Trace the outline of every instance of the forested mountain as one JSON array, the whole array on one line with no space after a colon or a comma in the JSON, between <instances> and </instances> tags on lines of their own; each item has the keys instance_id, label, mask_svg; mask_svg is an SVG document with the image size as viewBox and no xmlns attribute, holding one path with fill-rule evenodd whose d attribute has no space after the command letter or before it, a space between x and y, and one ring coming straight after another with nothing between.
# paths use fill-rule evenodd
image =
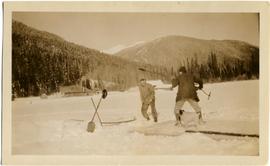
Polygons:
<instances>
[{"instance_id":1,"label":"forested mountain","mask_svg":"<svg viewBox=\"0 0 270 166\"><path fill-rule=\"evenodd\" d=\"M37 30L17 21L13 20L12 25L12 91L18 96L40 95L42 93L50 94L59 90L59 86L73 85L79 82L82 76L86 76L91 79L114 82L118 87L115 88L122 89L136 85L139 75L150 77L154 75L145 75L138 70L138 66L142 66L142 64L127 61L121 58L108 55L97 50L87 48L64 40L59 36L46 32ZM158 68L149 66L152 69Z\"/></svg>"},{"instance_id":2,"label":"forested mountain","mask_svg":"<svg viewBox=\"0 0 270 166\"><path fill-rule=\"evenodd\" d=\"M190 69L197 70L201 70L201 74L205 75L205 77L220 77L225 74L230 78L237 75L246 73L246 74L258 76L259 72L259 48L244 42L232 40L204 40L182 36L166 36L154 40L130 47L119 52L115 54L117 56L125 58L125 59L137 62L142 62L154 65L160 65L165 67L168 69L176 70L178 68L183 65ZM211 72L211 68L217 71L211 73L215 76L210 76Z\"/></svg>"}]
</instances>

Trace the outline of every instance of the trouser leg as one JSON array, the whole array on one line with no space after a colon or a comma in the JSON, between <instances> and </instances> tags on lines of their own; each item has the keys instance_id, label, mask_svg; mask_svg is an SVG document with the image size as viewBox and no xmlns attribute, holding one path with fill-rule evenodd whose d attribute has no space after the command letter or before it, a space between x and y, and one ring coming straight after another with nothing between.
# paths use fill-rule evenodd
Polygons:
<instances>
[{"instance_id":1,"label":"trouser leg","mask_svg":"<svg viewBox=\"0 0 270 166\"><path fill-rule=\"evenodd\" d=\"M147 112L149 105L150 104L147 104L143 103L141 108L141 112L144 118L146 118L148 121L150 119L147 113Z\"/></svg>"},{"instance_id":2,"label":"trouser leg","mask_svg":"<svg viewBox=\"0 0 270 166\"><path fill-rule=\"evenodd\" d=\"M202 119L202 115L201 108L198 103L198 102L195 101L191 99L188 100L188 101L192 107L196 112L199 116L199 119Z\"/></svg>"},{"instance_id":3,"label":"trouser leg","mask_svg":"<svg viewBox=\"0 0 270 166\"><path fill-rule=\"evenodd\" d=\"M179 100L181 101L177 101L175 105L174 111L176 119L176 121L180 121L180 117L181 119L180 115L180 111L182 108L184 104L185 100Z\"/></svg>"},{"instance_id":4,"label":"trouser leg","mask_svg":"<svg viewBox=\"0 0 270 166\"><path fill-rule=\"evenodd\" d=\"M195 113L201 113L201 108L198 103L198 102L195 101L191 99L188 99L188 101L193 109L197 112Z\"/></svg>"},{"instance_id":5,"label":"trouser leg","mask_svg":"<svg viewBox=\"0 0 270 166\"><path fill-rule=\"evenodd\" d=\"M150 104L151 108L151 112L155 122L157 122L157 113L155 105L155 100L154 98Z\"/></svg>"}]
</instances>

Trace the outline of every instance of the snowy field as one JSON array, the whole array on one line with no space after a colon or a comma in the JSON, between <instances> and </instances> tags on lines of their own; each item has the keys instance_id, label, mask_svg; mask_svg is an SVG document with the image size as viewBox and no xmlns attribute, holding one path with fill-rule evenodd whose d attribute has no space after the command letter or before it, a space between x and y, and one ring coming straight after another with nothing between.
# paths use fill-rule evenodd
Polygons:
<instances>
[{"instance_id":1,"label":"snowy field","mask_svg":"<svg viewBox=\"0 0 270 166\"><path fill-rule=\"evenodd\" d=\"M258 155L259 151L259 138L246 138L234 137L219 139L215 139L208 135L197 133L185 133L179 136L146 136L134 130L139 127L154 125L153 120L147 121L142 118L140 111L141 102L140 101L138 88L133 88L125 92L110 92L105 100L102 100L99 110L99 114L103 121L113 121L129 119L133 117L138 119L132 122L118 125L100 127L97 117L95 121L96 129L94 133L90 133L86 132L87 124L92 118L94 111L91 101L91 96L75 97L71 97L49 96L48 99L40 99L39 97L19 98L12 102L12 154L37 154L78 155L82 154L111 155L194 155ZM258 80L252 81L244 81L210 84L206 84L203 90L212 92L210 100L199 90L198 93L200 99L200 103L206 121L215 120L234 122L239 130L244 130L248 126L238 125L238 121L247 123L252 128L258 132L259 84ZM172 91L156 90L156 106L159 116L159 123L175 119L173 111L177 89L176 88ZM96 103L99 101L100 95L92 96ZM191 110L189 104L184 105L185 110ZM158 86L166 86L161 84L157 81Z\"/></svg>"}]
</instances>

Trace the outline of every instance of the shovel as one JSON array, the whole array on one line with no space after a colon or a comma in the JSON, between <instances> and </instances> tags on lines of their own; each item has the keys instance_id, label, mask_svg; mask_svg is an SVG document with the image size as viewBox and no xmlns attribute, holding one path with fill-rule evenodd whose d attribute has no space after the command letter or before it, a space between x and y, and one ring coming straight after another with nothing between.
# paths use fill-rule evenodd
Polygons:
<instances>
[{"instance_id":1,"label":"shovel","mask_svg":"<svg viewBox=\"0 0 270 166\"><path fill-rule=\"evenodd\" d=\"M95 110L95 112L90 122L88 122L87 131L90 132L94 132L95 128L95 123L93 121L96 115L102 99L105 99L107 95L107 91L105 88L102 92L102 95L98 103L97 107L96 108L94 104Z\"/></svg>"},{"instance_id":2,"label":"shovel","mask_svg":"<svg viewBox=\"0 0 270 166\"><path fill-rule=\"evenodd\" d=\"M208 93L207 93L202 89L200 89L204 94L208 96L208 101L210 99L211 95L211 91Z\"/></svg>"}]
</instances>

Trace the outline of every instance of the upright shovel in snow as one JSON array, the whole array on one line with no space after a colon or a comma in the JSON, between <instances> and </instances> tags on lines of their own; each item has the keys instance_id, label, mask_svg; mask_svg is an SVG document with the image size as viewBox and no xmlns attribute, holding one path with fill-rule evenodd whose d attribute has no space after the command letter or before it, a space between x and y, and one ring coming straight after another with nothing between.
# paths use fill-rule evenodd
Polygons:
<instances>
[{"instance_id":1,"label":"upright shovel in snow","mask_svg":"<svg viewBox=\"0 0 270 166\"><path fill-rule=\"evenodd\" d=\"M106 98L107 94L107 90L105 88L102 92L102 95L98 103L97 107L95 107L94 102L93 104L95 109L95 112L91 120L88 124L87 129L88 132L94 132L95 128L95 123L93 122L96 115L97 114L99 113L97 112L101 102L101 100ZM93 103L93 99L92 101Z\"/></svg>"}]
</instances>

